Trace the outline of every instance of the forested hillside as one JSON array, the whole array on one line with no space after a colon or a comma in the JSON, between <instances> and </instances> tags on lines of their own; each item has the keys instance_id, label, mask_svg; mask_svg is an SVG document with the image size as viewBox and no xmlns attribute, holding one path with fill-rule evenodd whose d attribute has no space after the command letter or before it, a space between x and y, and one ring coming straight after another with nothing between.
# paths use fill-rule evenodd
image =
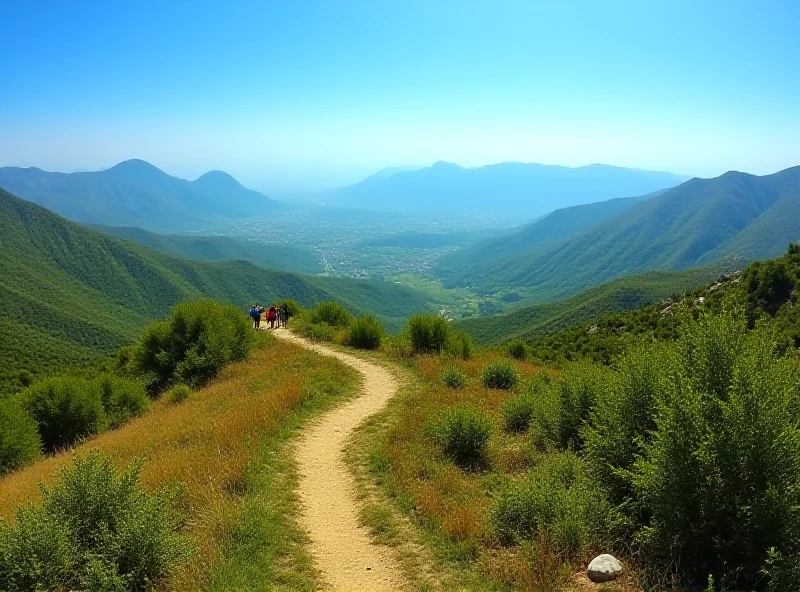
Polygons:
<instances>
[{"instance_id":1,"label":"forested hillside","mask_svg":"<svg viewBox=\"0 0 800 592\"><path fill-rule=\"evenodd\" d=\"M121 226L140 226L145 228L170 230L196 227L204 221L220 217L237 218L265 215L272 210L286 208L283 204L244 187L229 175L220 171L212 171L194 181L190 181L171 176L145 161L128 160L106 170L96 172L62 173L49 172L36 168L0 167L0 187L17 196L43 206L71 220L88 223Z\"/></svg>"},{"instance_id":2,"label":"forested hillside","mask_svg":"<svg viewBox=\"0 0 800 592\"><path fill-rule=\"evenodd\" d=\"M293 298L306 305L322 300L337 300L345 303L353 312L370 311L384 318L389 326L420 310L427 310L427 300L418 292L392 283L314 277L269 270L242 261L214 263L184 260L153 251L137 244L106 236L65 220L45 209L0 190L0 302L0 350L10 353L3 356L0 385L12 383L18 371L42 372L60 365L84 361L129 343L149 320L165 316L173 305L181 300L209 297L244 308L252 302L268 303L283 298Z\"/></svg>"},{"instance_id":3,"label":"forested hillside","mask_svg":"<svg viewBox=\"0 0 800 592\"><path fill-rule=\"evenodd\" d=\"M153 233L137 227L119 227L92 225L91 227L100 232L138 243L160 252L179 257L207 261L245 261L271 269L313 274L324 270L319 257L310 251L287 245L258 243L254 241L225 236L167 235Z\"/></svg>"},{"instance_id":4,"label":"forested hillside","mask_svg":"<svg viewBox=\"0 0 800 592\"><path fill-rule=\"evenodd\" d=\"M523 286L537 289L543 301L561 298L609 279L653 269L683 269L732 257L746 261L774 257L780 254L787 244L800 238L800 166L771 175L760 177L733 171L714 179L695 179L635 205L576 236L555 243L527 248L520 234L495 241L492 247L472 253L468 260L445 271L445 283L449 285L469 285L484 290ZM498 258L497 251L503 243L509 245Z\"/></svg>"},{"instance_id":5,"label":"forested hillside","mask_svg":"<svg viewBox=\"0 0 800 592\"><path fill-rule=\"evenodd\" d=\"M456 326L465 331L480 345L495 345L517 338L529 339L553 333L577 323L582 323L609 313L633 310L693 290L717 278L724 270L719 266L709 266L678 272L654 272L616 279L595 287L562 301L526 306L504 314L457 321Z\"/></svg>"}]
</instances>

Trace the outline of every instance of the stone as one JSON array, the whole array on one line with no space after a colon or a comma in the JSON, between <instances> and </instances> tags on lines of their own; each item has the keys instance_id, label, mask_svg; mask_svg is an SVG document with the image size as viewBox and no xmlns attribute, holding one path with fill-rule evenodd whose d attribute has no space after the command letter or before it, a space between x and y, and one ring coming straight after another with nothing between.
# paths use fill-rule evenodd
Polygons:
<instances>
[{"instance_id":1,"label":"stone","mask_svg":"<svg viewBox=\"0 0 800 592\"><path fill-rule=\"evenodd\" d=\"M616 558L609 554L601 554L593 559L588 566L587 574L589 579L595 583L600 583L615 580L622 572L622 565Z\"/></svg>"}]
</instances>

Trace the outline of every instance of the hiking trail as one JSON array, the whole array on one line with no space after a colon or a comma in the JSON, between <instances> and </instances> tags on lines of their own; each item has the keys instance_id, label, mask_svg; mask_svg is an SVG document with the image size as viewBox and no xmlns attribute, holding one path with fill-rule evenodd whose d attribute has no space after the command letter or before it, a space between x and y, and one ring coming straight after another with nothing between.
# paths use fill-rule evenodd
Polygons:
<instances>
[{"instance_id":1,"label":"hiking trail","mask_svg":"<svg viewBox=\"0 0 800 592\"><path fill-rule=\"evenodd\" d=\"M390 372L376 364L296 336L284 329L278 329L274 333L281 338L289 339L320 354L333 357L350 366L360 373L364 381L360 395L345 404L326 413L303 431L297 439L293 448L300 476L298 489L301 511L298 522L310 539L310 550L316 567L321 571L324 589L353 591L398 591L406 588L400 568L390 550L372 543L368 530L359 524L355 481L344 460L344 450L347 439L359 425L386 405L397 390L397 382Z\"/></svg>"}]
</instances>

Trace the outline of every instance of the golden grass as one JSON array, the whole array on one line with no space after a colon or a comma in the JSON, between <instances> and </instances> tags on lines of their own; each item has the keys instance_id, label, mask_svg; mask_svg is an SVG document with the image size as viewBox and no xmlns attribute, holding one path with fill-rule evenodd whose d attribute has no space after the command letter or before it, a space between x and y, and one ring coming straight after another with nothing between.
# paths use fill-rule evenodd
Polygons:
<instances>
[{"instance_id":1,"label":"golden grass","mask_svg":"<svg viewBox=\"0 0 800 592\"><path fill-rule=\"evenodd\" d=\"M259 437L277 429L283 416L300 404L305 377L319 368L340 364L334 360L321 357L290 343L280 341L253 353L244 361L227 367L210 386L192 393L185 402L174 406L163 400L156 402L147 413L117 430L100 435L85 442L76 449L80 454L92 449L109 456L120 466L128 465L137 458L145 459L141 474L143 485L153 488L178 483L186 484L184 501L188 517L187 530L194 542L195 552L170 583L170 589L193 590L201 588L213 565L219 560L223 541L239 510L242 470L255 453ZM0 516L12 521L17 508L40 497L39 483L50 483L59 470L70 462L71 454L66 452L45 459L25 469L0 479Z\"/></svg>"}]
</instances>

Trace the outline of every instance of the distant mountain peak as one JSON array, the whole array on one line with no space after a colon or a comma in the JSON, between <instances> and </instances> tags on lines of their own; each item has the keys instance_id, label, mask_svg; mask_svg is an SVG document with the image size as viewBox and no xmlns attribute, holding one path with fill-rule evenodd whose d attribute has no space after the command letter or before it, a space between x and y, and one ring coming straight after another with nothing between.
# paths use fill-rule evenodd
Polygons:
<instances>
[{"instance_id":1,"label":"distant mountain peak","mask_svg":"<svg viewBox=\"0 0 800 592\"><path fill-rule=\"evenodd\" d=\"M459 165L454 163L444 161L438 161L433 164L430 168L441 169L455 169L460 170L464 168Z\"/></svg>"},{"instance_id":2,"label":"distant mountain peak","mask_svg":"<svg viewBox=\"0 0 800 592\"><path fill-rule=\"evenodd\" d=\"M213 185L222 188L239 188L243 186L231 175L221 170L212 170L202 175L193 182L193 183L205 185Z\"/></svg>"}]
</instances>

